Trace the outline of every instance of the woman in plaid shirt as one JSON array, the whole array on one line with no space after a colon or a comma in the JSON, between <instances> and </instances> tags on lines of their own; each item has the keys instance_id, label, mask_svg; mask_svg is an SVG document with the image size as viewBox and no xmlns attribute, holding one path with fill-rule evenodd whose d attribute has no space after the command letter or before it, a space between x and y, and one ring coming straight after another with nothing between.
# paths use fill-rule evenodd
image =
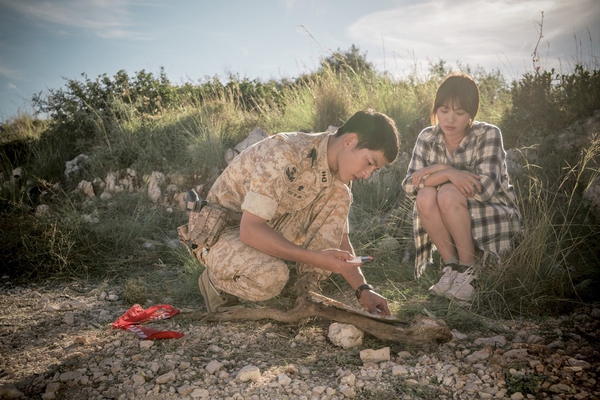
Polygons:
<instances>
[{"instance_id":1,"label":"woman in plaid shirt","mask_svg":"<svg viewBox=\"0 0 600 400\"><path fill-rule=\"evenodd\" d=\"M429 288L430 293L462 301L469 301L475 292L472 282L476 278L473 267L476 261L476 254L485 252L497 258L512 247L512 239L522 228L522 218L516 203L515 193L509 182L501 133L498 127L474 120L479 108L479 91L473 79L465 74L453 74L446 78L437 91L431 115L432 126L424 129L418 136L403 186L408 197L415 199L414 216L414 233L417 252L414 276L419 277L431 259L434 245L444 262L443 275L438 283Z\"/></svg>"}]
</instances>

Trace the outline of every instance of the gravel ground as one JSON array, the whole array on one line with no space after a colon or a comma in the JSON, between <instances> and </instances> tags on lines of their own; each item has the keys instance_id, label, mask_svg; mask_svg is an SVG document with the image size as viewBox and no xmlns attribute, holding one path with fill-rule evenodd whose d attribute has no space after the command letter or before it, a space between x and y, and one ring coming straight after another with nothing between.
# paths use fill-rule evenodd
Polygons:
<instances>
[{"instance_id":1,"label":"gravel ground","mask_svg":"<svg viewBox=\"0 0 600 400\"><path fill-rule=\"evenodd\" d=\"M346 349L334 346L328 339L329 321L308 320L296 325L268 322L213 323L183 319L179 316L145 325L153 328L184 332L184 338L155 341L141 340L131 332L113 329L110 324L130 307L122 299L122 289L104 284L39 286L34 284L15 286L5 276L0 283L0 398L5 399L293 399L508 399L538 398L557 399L600 399L599 372L600 346L599 341L600 305L588 305L567 316L539 321L493 321L493 330L465 332L454 331L454 340L441 345L433 344L418 348L409 348L366 336L360 348ZM390 350L390 358L375 362L362 361L360 350Z\"/></svg>"}]
</instances>

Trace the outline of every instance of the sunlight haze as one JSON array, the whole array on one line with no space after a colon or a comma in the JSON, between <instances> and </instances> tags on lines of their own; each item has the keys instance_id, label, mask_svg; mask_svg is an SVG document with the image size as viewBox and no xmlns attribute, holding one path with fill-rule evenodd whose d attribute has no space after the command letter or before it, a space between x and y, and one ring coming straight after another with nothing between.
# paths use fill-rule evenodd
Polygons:
<instances>
[{"instance_id":1,"label":"sunlight haze","mask_svg":"<svg viewBox=\"0 0 600 400\"><path fill-rule=\"evenodd\" d=\"M567 72L577 63L597 66L600 43L600 2L596 0L516 0L369 1L347 0L271 0L210 2L189 0L176 2L117 0L58 0L41 2L28 0L0 0L0 122L22 112L31 112L30 99L35 93L63 87L66 79L80 79L83 72L91 79L103 74L112 75L122 69L131 74L141 70L157 74L162 66L173 84L196 83L207 77L218 76L226 81L229 74L260 80L294 78L319 68L319 60L339 49L345 52L354 44L378 70L400 78L412 73L426 74L430 62L446 61L450 66L465 65L500 71L509 81L533 70L532 54L539 38L543 12L543 35L538 47L541 66Z\"/></svg>"}]
</instances>

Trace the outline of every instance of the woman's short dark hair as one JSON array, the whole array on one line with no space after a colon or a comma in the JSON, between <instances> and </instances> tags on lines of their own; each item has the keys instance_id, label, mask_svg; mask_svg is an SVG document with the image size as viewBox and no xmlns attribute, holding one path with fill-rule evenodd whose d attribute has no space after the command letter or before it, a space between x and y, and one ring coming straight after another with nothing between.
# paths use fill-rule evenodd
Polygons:
<instances>
[{"instance_id":1,"label":"woman's short dark hair","mask_svg":"<svg viewBox=\"0 0 600 400\"><path fill-rule=\"evenodd\" d=\"M383 151L384 156L389 163L393 162L397 157L399 150L399 135L394 121L388 116L370 109L366 109L357 112L345 122L342 126L337 129L335 136L341 136L347 133L356 133L358 137L358 141L357 148L366 148L370 150Z\"/></svg>"},{"instance_id":2,"label":"woman's short dark hair","mask_svg":"<svg viewBox=\"0 0 600 400\"><path fill-rule=\"evenodd\" d=\"M442 83L438 89L435 98L431 115L431 124L437 125L437 118L436 113L439 107L444 106L450 100L458 107L467 112L471 117L471 126L476 116L481 102L478 88L473 78L466 74L462 73L452 73Z\"/></svg>"}]
</instances>

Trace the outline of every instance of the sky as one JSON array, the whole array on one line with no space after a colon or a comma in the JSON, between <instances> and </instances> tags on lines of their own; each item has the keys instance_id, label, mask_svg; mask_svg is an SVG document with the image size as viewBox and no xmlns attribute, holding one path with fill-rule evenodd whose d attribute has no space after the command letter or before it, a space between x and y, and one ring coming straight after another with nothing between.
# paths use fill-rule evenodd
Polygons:
<instances>
[{"instance_id":1,"label":"sky","mask_svg":"<svg viewBox=\"0 0 600 400\"><path fill-rule=\"evenodd\" d=\"M225 82L230 74L260 80L294 78L317 69L320 61L337 50L346 51L354 44L378 70L402 79L412 72L424 77L430 64L442 60L456 70L460 65L499 71L509 81L533 71L532 54L537 45L541 67L568 73L577 62L598 69L600 52L600 0L209 0L162 1L158 0L0 0L0 122L8 121L21 113L32 114L31 98L34 94L64 87L67 79L81 80L83 72L90 80L104 74L111 76L124 69L130 76L141 70L158 75L162 66L172 84L197 83L208 77L218 76Z\"/></svg>"}]
</instances>

